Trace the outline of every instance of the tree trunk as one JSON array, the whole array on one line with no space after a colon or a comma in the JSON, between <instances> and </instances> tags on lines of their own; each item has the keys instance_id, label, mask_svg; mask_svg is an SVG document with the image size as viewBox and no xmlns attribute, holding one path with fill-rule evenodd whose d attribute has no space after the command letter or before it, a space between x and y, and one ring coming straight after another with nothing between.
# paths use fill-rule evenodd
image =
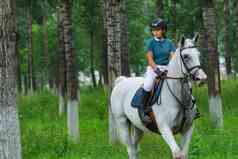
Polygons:
<instances>
[{"instance_id":1,"label":"tree trunk","mask_svg":"<svg viewBox=\"0 0 238 159\"><path fill-rule=\"evenodd\" d=\"M91 76L93 84L93 87L96 88L97 86L95 74L94 63L95 58L94 55L94 33L95 35L94 31L90 31L90 68Z\"/></svg>"},{"instance_id":2,"label":"tree trunk","mask_svg":"<svg viewBox=\"0 0 238 159\"><path fill-rule=\"evenodd\" d=\"M102 62L102 68L103 78L103 82L106 86L107 85L109 84L108 73L108 68L107 70L108 66L108 61L107 56L108 58L107 43L107 34L108 33L104 32L103 39L102 56L101 54Z\"/></svg>"},{"instance_id":3,"label":"tree trunk","mask_svg":"<svg viewBox=\"0 0 238 159\"><path fill-rule=\"evenodd\" d=\"M29 8L28 15L28 79L29 83L28 81L29 86L28 86L30 90L31 94L33 91L34 86L33 69L33 58L32 43L32 16Z\"/></svg>"},{"instance_id":4,"label":"tree trunk","mask_svg":"<svg viewBox=\"0 0 238 159\"><path fill-rule=\"evenodd\" d=\"M17 109L16 96L17 85L16 76L16 33L15 4L15 0L0 0L0 33L1 31L0 40L0 159L21 159L21 152L20 133L20 129Z\"/></svg>"},{"instance_id":5,"label":"tree trunk","mask_svg":"<svg viewBox=\"0 0 238 159\"><path fill-rule=\"evenodd\" d=\"M66 112L66 103L65 98L67 90L66 87L66 61L65 57L64 40L64 36L63 19L63 8L62 4L61 6L57 8L57 25L58 47L58 51L57 49L59 60L58 64L59 76L59 114L60 116L64 113Z\"/></svg>"},{"instance_id":6,"label":"tree trunk","mask_svg":"<svg viewBox=\"0 0 238 159\"><path fill-rule=\"evenodd\" d=\"M19 47L18 43L19 45L19 37L20 39L19 34L20 33L16 32L16 52L15 50L16 54L16 68L17 74L16 72L17 76L17 88L19 89L17 89L20 94L22 91L22 84L21 73L21 69L20 54L18 46Z\"/></svg>"},{"instance_id":7,"label":"tree trunk","mask_svg":"<svg viewBox=\"0 0 238 159\"><path fill-rule=\"evenodd\" d=\"M221 92L220 89L219 64L218 57L217 43L216 20L214 5L212 0L204 0L203 5L203 19L206 36L207 50L209 54L208 67L208 83L209 103L209 108L211 120L213 124L214 127L222 128L223 126L223 120L222 103L220 95Z\"/></svg>"},{"instance_id":8,"label":"tree trunk","mask_svg":"<svg viewBox=\"0 0 238 159\"><path fill-rule=\"evenodd\" d=\"M25 73L22 75L23 87L23 94L26 95L28 94L28 75L29 74Z\"/></svg>"},{"instance_id":9,"label":"tree trunk","mask_svg":"<svg viewBox=\"0 0 238 159\"><path fill-rule=\"evenodd\" d=\"M225 56L226 68L226 72L228 77L231 76L231 68L232 70L231 63L231 52L229 48L229 20L230 16L229 9L229 0L224 0L224 52Z\"/></svg>"},{"instance_id":10,"label":"tree trunk","mask_svg":"<svg viewBox=\"0 0 238 159\"><path fill-rule=\"evenodd\" d=\"M74 43L73 34L72 22L71 17L72 1L70 0L62 0L63 4L63 8L62 6L63 11L64 23L63 21L64 35L64 47L66 55L66 59L67 81L67 95L68 99L67 104L67 117L68 133L70 138L75 142L77 142L79 138L79 109L78 104L79 106L78 91L78 86L76 60L75 52L73 44Z\"/></svg>"},{"instance_id":11,"label":"tree trunk","mask_svg":"<svg viewBox=\"0 0 238 159\"><path fill-rule=\"evenodd\" d=\"M109 89L109 93L112 90L114 81L117 77L121 75L121 24L120 5L121 1L115 0L106 0L107 4L107 9L106 7L107 15L107 38L108 42L107 46L108 46L108 69ZM116 125L113 121L113 117L111 113L111 107L109 104L109 128L110 140L113 144L114 143L117 136L116 130L114 126Z\"/></svg>"},{"instance_id":12,"label":"tree trunk","mask_svg":"<svg viewBox=\"0 0 238 159\"><path fill-rule=\"evenodd\" d=\"M172 32L174 39L174 41L177 41L177 31L176 33L177 29L176 31L177 25L177 18L176 14L177 16L176 3L177 5L176 0L172 0L172 10L173 24Z\"/></svg>"},{"instance_id":13,"label":"tree trunk","mask_svg":"<svg viewBox=\"0 0 238 159\"><path fill-rule=\"evenodd\" d=\"M143 12L145 17L148 17L149 15L149 11L148 0L143 0L143 5L144 3L143 8Z\"/></svg>"},{"instance_id":14,"label":"tree trunk","mask_svg":"<svg viewBox=\"0 0 238 159\"><path fill-rule=\"evenodd\" d=\"M46 78L48 82L50 88L52 88L52 82L49 80L51 79L50 76L50 70L52 69L49 69L49 54L48 39L48 24L47 26L48 21L48 17L45 15L43 18L43 37L44 41L43 39L44 43L43 41L44 45L44 60L46 71Z\"/></svg>"},{"instance_id":15,"label":"tree trunk","mask_svg":"<svg viewBox=\"0 0 238 159\"><path fill-rule=\"evenodd\" d=\"M199 32L200 32L199 44L200 48L203 48L203 50L201 50L201 63L202 67L206 72L207 74L208 66L208 52L207 52L208 50L204 48L208 48L207 43L207 38L205 29L203 23L203 18L202 9L200 10L201 12L200 11L201 16L200 14L201 18L201 27Z\"/></svg>"},{"instance_id":16,"label":"tree trunk","mask_svg":"<svg viewBox=\"0 0 238 159\"><path fill-rule=\"evenodd\" d=\"M128 42L128 19L126 5L126 1L124 0L121 3L121 12L120 10L121 16L121 47L121 67L122 75L129 77L130 75L129 62L129 58L128 51L129 53Z\"/></svg>"},{"instance_id":17,"label":"tree trunk","mask_svg":"<svg viewBox=\"0 0 238 159\"><path fill-rule=\"evenodd\" d=\"M102 45L102 49L101 60L102 58L101 68L103 75L104 84L108 85L109 82L108 77L108 69L107 71L108 65L108 61L107 57L108 53L107 46L107 13L106 9L108 4L108 2L104 0L100 2L102 2L103 23L103 29L102 40L103 38Z\"/></svg>"},{"instance_id":18,"label":"tree trunk","mask_svg":"<svg viewBox=\"0 0 238 159\"><path fill-rule=\"evenodd\" d=\"M235 24L236 28L236 40L235 38L236 48L235 47L236 50L236 56L238 56L238 44L237 46L238 42L238 1L235 1L235 20L236 26Z\"/></svg>"},{"instance_id":19,"label":"tree trunk","mask_svg":"<svg viewBox=\"0 0 238 159\"><path fill-rule=\"evenodd\" d=\"M109 0L108 2L109 4L107 9L108 11L107 27L108 39L108 63L109 83L111 89L113 84L113 83L116 78L117 77L121 75L121 26L120 11L119 13L120 7L120 2L117 0Z\"/></svg>"},{"instance_id":20,"label":"tree trunk","mask_svg":"<svg viewBox=\"0 0 238 159\"><path fill-rule=\"evenodd\" d=\"M103 81L102 83L103 76L101 72L99 72L99 76L98 87L101 88L103 87Z\"/></svg>"},{"instance_id":21,"label":"tree trunk","mask_svg":"<svg viewBox=\"0 0 238 159\"><path fill-rule=\"evenodd\" d=\"M163 8L164 8L163 4L163 0L156 0L156 16L159 18L163 18Z\"/></svg>"}]
</instances>

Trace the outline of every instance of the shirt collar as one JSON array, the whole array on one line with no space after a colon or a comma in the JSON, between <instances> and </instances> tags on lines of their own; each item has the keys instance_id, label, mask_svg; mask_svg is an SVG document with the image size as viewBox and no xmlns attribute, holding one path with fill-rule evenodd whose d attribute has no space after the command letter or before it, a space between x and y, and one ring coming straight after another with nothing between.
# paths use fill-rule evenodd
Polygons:
<instances>
[{"instance_id":1,"label":"shirt collar","mask_svg":"<svg viewBox=\"0 0 238 159\"><path fill-rule=\"evenodd\" d=\"M165 39L164 38L160 38L154 37L155 40L159 42L163 42Z\"/></svg>"}]
</instances>

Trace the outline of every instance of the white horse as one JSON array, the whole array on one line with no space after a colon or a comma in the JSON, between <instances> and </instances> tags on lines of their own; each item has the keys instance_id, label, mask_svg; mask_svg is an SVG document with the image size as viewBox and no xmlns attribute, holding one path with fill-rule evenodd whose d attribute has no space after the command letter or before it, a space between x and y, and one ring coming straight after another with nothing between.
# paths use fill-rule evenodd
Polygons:
<instances>
[{"instance_id":1,"label":"white horse","mask_svg":"<svg viewBox=\"0 0 238 159\"><path fill-rule=\"evenodd\" d=\"M184 114L182 113L182 109L180 104L178 100L182 100L181 93L181 78L185 78L189 75L198 80L205 80L207 77L203 70L201 69L199 57L200 53L194 45L197 40L197 35L192 39L188 39L182 38L177 49L175 53L175 57L169 61L167 77L172 77L175 79L166 79L168 83L164 82L162 89L161 95L160 97L162 102L159 106L156 102L152 107L155 117L158 129L162 137L168 145L171 150L173 158L178 159L183 159L187 158L188 151L193 129L193 125L188 125L186 130L181 131L182 138L179 146L178 144L177 144L173 134L172 128L177 126L181 126ZM116 79L114 87L111 94L111 114L115 123L111 123L117 128L118 132L121 142L127 146L128 156L129 154L129 159L138 159L138 143L143 135L144 132L150 132L142 123L138 114L137 108L133 108L131 105L131 101L134 95L137 90L143 83L144 78L140 77L135 77L127 78L122 76Z\"/></svg>"}]
</instances>

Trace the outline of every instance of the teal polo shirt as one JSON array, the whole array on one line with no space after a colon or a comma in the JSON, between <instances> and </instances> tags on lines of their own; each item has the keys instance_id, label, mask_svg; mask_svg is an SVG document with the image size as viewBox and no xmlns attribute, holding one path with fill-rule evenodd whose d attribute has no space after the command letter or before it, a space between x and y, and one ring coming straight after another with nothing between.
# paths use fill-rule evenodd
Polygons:
<instances>
[{"instance_id":1,"label":"teal polo shirt","mask_svg":"<svg viewBox=\"0 0 238 159\"><path fill-rule=\"evenodd\" d=\"M156 64L159 65L167 65L169 63L169 59L171 52L175 52L176 49L174 45L171 41L171 40L165 38L165 39L160 40L153 38L149 43L147 48L147 52L150 51L153 53L153 57Z\"/></svg>"}]
</instances>

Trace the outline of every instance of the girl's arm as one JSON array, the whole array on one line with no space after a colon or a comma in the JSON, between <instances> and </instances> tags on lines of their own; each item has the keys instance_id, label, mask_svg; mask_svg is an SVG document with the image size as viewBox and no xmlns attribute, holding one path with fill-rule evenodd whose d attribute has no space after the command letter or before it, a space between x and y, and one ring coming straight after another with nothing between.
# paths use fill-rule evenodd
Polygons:
<instances>
[{"instance_id":1,"label":"girl's arm","mask_svg":"<svg viewBox=\"0 0 238 159\"><path fill-rule=\"evenodd\" d=\"M171 52L170 55L169 60L173 59L174 57L175 59L175 52Z\"/></svg>"},{"instance_id":2,"label":"girl's arm","mask_svg":"<svg viewBox=\"0 0 238 159\"><path fill-rule=\"evenodd\" d=\"M150 51L148 51L146 55L147 61L149 66L150 66L154 69L152 70L156 70L157 69L157 65L155 63L153 59L153 53Z\"/></svg>"}]
</instances>

